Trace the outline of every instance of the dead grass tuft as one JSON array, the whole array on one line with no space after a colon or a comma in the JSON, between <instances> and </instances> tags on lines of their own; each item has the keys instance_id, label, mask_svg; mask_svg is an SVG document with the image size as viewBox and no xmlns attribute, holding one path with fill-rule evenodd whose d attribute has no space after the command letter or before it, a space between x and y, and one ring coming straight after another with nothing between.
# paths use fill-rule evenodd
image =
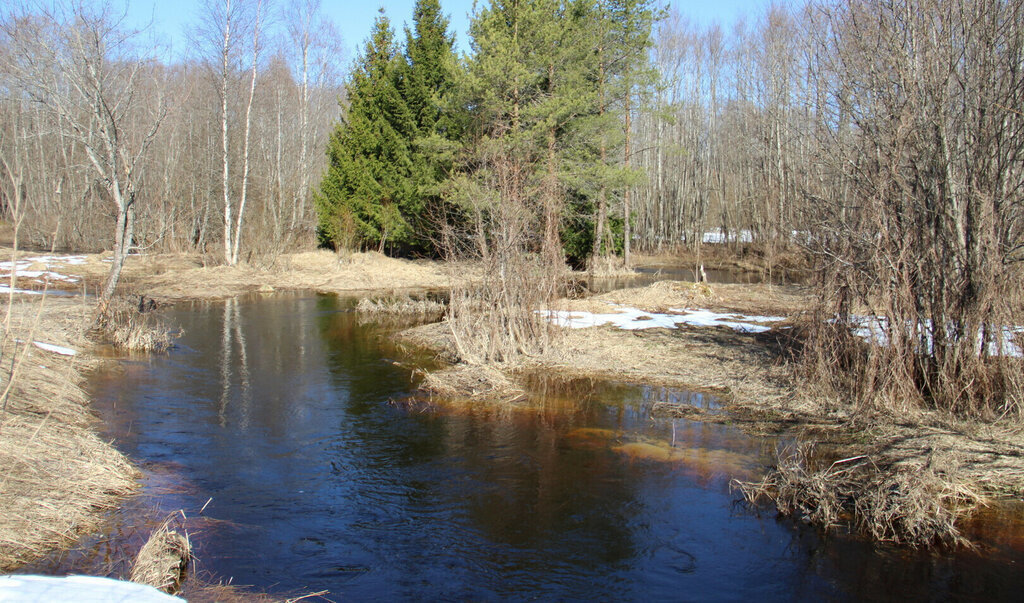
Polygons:
<instances>
[{"instance_id":1,"label":"dead grass tuft","mask_svg":"<svg viewBox=\"0 0 1024 603\"><path fill-rule=\"evenodd\" d=\"M123 296L112 299L99 313L90 334L93 338L110 343L116 347L126 350L151 352L168 350L172 344L174 337L169 326L162 322L153 311L156 304L142 296Z\"/></svg>"},{"instance_id":2,"label":"dead grass tuft","mask_svg":"<svg viewBox=\"0 0 1024 603\"><path fill-rule=\"evenodd\" d=\"M361 298L356 308L358 312L365 314L404 316L418 316L439 318L445 311L446 305L439 301L427 298L414 299L407 294L401 295L393 294L389 296L377 298Z\"/></svg>"},{"instance_id":3,"label":"dead grass tuft","mask_svg":"<svg viewBox=\"0 0 1024 603\"><path fill-rule=\"evenodd\" d=\"M918 547L940 544L961 546L970 544L958 529L958 523L985 502L979 491L960 476L951 455L931 455L925 460L919 458L889 465L877 465L871 456L856 456L836 461L818 470L812 447L805 446L779 461L779 466L758 482L733 482L750 504L772 502L782 515L795 517L825 529L847 526L866 534L877 540Z\"/></svg>"},{"instance_id":4,"label":"dead grass tuft","mask_svg":"<svg viewBox=\"0 0 1024 603\"><path fill-rule=\"evenodd\" d=\"M448 369L428 373L421 382L420 390L429 395L452 399L471 398L486 398L490 401L509 403L520 401L526 398L525 390L506 376L504 372L493 365L458 365Z\"/></svg>"},{"instance_id":5,"label":"dead grass tuft","mask_svg":"<svg viewBox=\"0 0 1024 603\"><path fill-rule=\"evenodd\" d=\"M638 274L635 270L627 266L619 256L601 256L600 257L591 259L591 263L588 266L588 273L592 276L601 278L612 277L619 277L632 276Z\"/></svg>"},{"instance_id":6,"label":"dead grass tuft","mask_svg":"<svg viewBox=\"0 0 1024 603\"><path fill-rule=\"evenodd\" d=\"M170 594L178 594L185 579L187 568L191 559L191 544L187 535L178 532L171 527L177 523L175 515L165 520L161 526L153 532L138 554L130 575L130 581L151 586Z\"/></svg>"}]
</instances>

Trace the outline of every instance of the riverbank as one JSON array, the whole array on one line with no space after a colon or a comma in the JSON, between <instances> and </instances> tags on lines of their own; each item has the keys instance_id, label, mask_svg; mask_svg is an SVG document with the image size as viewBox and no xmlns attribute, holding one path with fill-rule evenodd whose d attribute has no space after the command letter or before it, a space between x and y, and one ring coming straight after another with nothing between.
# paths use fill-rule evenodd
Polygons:
<instances>
[{"instance_id":1,"label":"riverbank","mask_svg":"<svg viewBox=\"0 0 1024 603\"><path fill-rule=\"evenodd\" d=\"M96 434L97 419L90 413L88 396L81 387L85 373L92 365L83 331L92 308L80 299L47 296L14 301L9 307L10 326L3 335L0 384L5 390L0 420L0 530L0 571L7 572L56 548L69 546L98 525L104 512L117 506L121 498L137 489L138 472L122 454Z\"/></svg>"},{"instance_id":2,"label":"riverbank","mask_svg":"<svg viewBox=\"0 0 1024 603\"><path fill-rule=\"evenodd\" d=\"M520 399L514 383L524 375L539 372L572 377L587 376L684 388L715 394L729 413L694 417L691 409L658 404L656 413L737 424L750 433L784 435L793 440L817 443L815 452L801 452L805 474L838 459L856 458L858 463L883 472L918 473L926 469L978 496L1021 496L1024 492L1024 446L1018 445L1020 425L961 421L923 409L910 416L858 413L844 400L830 399L802 387L791 353L797 331L811 305L808 289L795 285L745 284L699 284L664 280L649 286L624 289L582 299L562 299L550 307L551 318L563 325L547 351L512 365L487 368L481 379L471 369L459 371L447 386L472 390L473 395L508 400ZM371 252L343 257L328 251L284 255L269 266L203 266L199 256L163 255L129 257L124 275L129 290L163 302L225 298L247 293L301 289L337 293L384 292L406 289L444 289L476 277L472 264L452 266L438 262L394 260ZM107 265L102 255L49 258L21 253L28 265L18 270L41 275L64 289L93 290L105 277ZM444 322L403 332L401 339L431 348L454 361L456 347ZM68 322L79 316L85 325L86 303L48 297L56 307L82 307L52 312ZM73 366L88 365L81 354ZM961 513L971 506L958 498ZM86 345L79 332L76 336L82 350ZM28 285L39 290L41 279Z\"/></svg>"},{"instance_id":3,"label":"riverbank","mask_svg":"<svg viewBox=\"0 0 1024 603\"><path fill-rule=\"evenodd\" d=\"M396 259L374 252L339 254L324 249L282 255L271 261L231 266L216 264L197 254L144 254L128 256L122 274L122 288L161 302L224 299L248 293L284 290L309 290L327 293L343 293L413 289L442 289L474 278L478 269L471 264ZM109 270L110 254L86 254L71 256L56 256L22 251L19 255L19 273L31 275L19 278L19 287L38 290L43 288L45 280L50 290L95 292L101 287ZM10 257L8 252L0 251L0 257Z\"/></svg>"},{"instance_id":4,"label":"riverbank","mask_svg":"<svg viewBox=\"0 0 1024 603\"><path fill-rule=\"evenodd\" d=\"M1021 425L1009 419L998 422L966 421L927 408L898 416L876 412L856 411L848 401L827 397L804 386L790 349L811 300L805 290L794 286L742 285L695 285L691 283L660 282L647 287L621 290L583 300L561 300L554 305L561 327L546 352L499 368L511 381L530 373L588 376L685 388L715 394L729 413L719 417L701 416L698 420L727 421L751 433L781 435L804 444L801 451L781 457L778 471L759 484L744 485L753 501L768 499L785 512L786 495L792 497L791 513L814 523L819 506L838 505L816 523L834 528L845 511L866 513L866 520L884 515L885 526L862 526L877 539L921 545L942 541L960 544L958 524L987 499L1024 496L1024 447L1020 440ZM437 350L442 358L455 359L455 347L444 322L411 329L400 335L402 339ZM852 471L865 490L841 500L824 500ZM657 411L668 416L693 416L689 409L664 404ZM923 522L941 531L923 531L911 521ZM463 382L474 382L462 369L457 376ZM502 384L503 396L511 400L509 384ZM608 317L617 313L624 318L616 322Z\"/></svg>"}]
</instances>

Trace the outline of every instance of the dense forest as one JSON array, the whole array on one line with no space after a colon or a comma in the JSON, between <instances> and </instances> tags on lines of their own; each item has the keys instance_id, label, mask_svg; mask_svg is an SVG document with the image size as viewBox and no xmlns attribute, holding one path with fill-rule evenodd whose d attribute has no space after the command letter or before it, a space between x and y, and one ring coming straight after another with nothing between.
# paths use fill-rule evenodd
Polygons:
<instances>
[{"instance_id":1,"label":"dense forest","mask_svg":"<svg viewBox=\"0 0 1024 603\"><path fill-rule=\"evenodd\" d=\"M341 64L336 35L313 0L275 6L264 0L209 0L191 28L192 54L171 64L158 59L144 33L125 28L123 16L105 4L9 5L0 17L0 191L4 213L23 241L39 247L86 250L114 247L116 266L133 250L198 252L228 264L263 261L286 249L315 245L432 257L471 257L484 261L502 294L487 303L519 309L519 319L497 321L520 342L481 353L488 360L529 349L532 306L556 294L558 269L631 264L630 252L692 249L708 242L754 248L767 257L794 251L814 267L819 305L805 344L809 370L823 381L857 392L862 401L927 399L947 408L995 416L1022 409L1020 372L1007 353L1021 315L1020 261L1024 258L1024 73L1024 3L1019 0L815 0L805 4L773 5L734 24L701 26L651 0L494 0L479 3L471 18L469 52L460 56L438 0L420 0L402 36L382 14L352 65ZM865 354L851 353L847 328L864 329L883 344Z\"/></svg>"}]
</instances>

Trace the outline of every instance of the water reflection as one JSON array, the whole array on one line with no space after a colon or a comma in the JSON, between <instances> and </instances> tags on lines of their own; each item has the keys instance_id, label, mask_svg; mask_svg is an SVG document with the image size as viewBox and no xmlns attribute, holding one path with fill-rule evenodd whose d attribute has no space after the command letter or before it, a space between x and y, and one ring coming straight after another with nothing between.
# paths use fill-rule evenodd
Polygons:
<instances>
[{"instance_id":1,"label":"water reflection","mask_svg":"<svg viewBox=\"0 0 1024 603\"><path fill-rule=\"evenodd\" d=\"M91 386L116 445L149 468L146 490L160 502L162 511L186 510L202 571L277 591L326 590L347 599L745 599L840 598L891 594L892 583L914 596L961 594L959 586L937 580L928 557L907 557L846 538L823 539L771 516L759 517L736 506L728 485L731 477L755 475L773 457L774 442L748 438L730 426L650 417L654 404L668 398L715 410L715 399L677 391L579 379L564 384L536 377L531 398L519 406L441 405L428 412L413 412L388 402L406 395L414 387L412 371L393 362L400 354L374 324L359 324L348 301L332 297L273 296L259 301L195 304L168 317L185 327L181 350L97 374ZM1009 561L970 578L997 595L1021 584ZM140 523L131 510L113 519L111 532L128 532ZM953 572L972 566L965 556L937 556ZM203 517L197 510L212 497Z\"/></svg>"}]
</instances>

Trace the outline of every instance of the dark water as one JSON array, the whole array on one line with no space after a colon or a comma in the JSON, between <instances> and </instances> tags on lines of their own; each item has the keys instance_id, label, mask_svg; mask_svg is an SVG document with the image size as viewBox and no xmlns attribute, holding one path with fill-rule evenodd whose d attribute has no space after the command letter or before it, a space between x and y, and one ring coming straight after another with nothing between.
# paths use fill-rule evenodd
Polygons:
<instances>
[{"instance_id":1,"label":"dark water","mask_svg":"<svg viewBox=\"0 0 1024 603\"><path fill-rule=\"evenodd\" d=\"M719 600L1017 598L1024 592L1024 547L1019 540L993 538L984 553L917 553L872 546L848 537L823 537L770 514L756 515L737 504L728 480L755 477L773 458L776 442L751 439L732 427L649 417L653 403L671 396L710 407L715 402L698 394L582 380L562 384L538 378L531 402L513 408L488 406L413 408L401 403L412 386L412 370L393 361L409 357L380 335L387 329L359 323L348 301L334 297L276 295L257 300L185 305L167 316L185 329L180 348L169 355L128 361L93 378L91 388L115 444L147 469L145 507L185 513L202 574L275 592L330 590L333 600ZM130 508L111 520L110 536L59 567L95 565L112 555L115 540L133 538L143 522ZM983 525L999 535L1001 523Z\"/></svg>"}]
</instances>

